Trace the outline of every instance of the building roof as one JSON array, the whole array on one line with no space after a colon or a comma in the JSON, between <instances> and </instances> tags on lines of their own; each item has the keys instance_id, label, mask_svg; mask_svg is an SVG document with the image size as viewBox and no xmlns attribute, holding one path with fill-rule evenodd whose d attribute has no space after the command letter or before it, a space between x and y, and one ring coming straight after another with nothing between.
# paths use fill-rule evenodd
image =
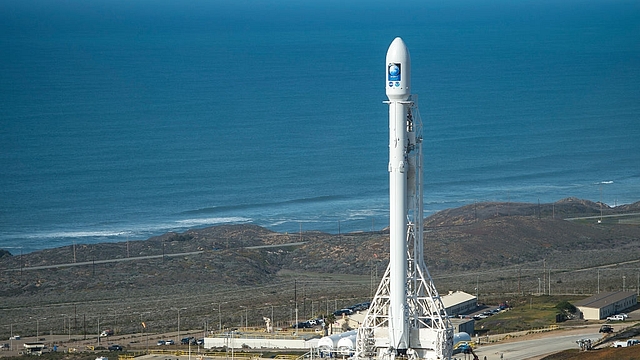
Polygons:
<instances>
[{"instance_id":1,"label":"building roof","mask_svg":"<svg viewBox=\"0 0 640 360\"><path fill-rule=\"evenodd\" d=\"M445 308L459 304L476 299L476 297L467 293L460 291L456 291L440 297Z\"/></svg>"},{"instance_id":2,"label":"building roof","mask_svg":"<svg viewBox=\"0 0 640 360\"><path fill-rule=\"evenodd\" d=\"M574 306L578 307L601 308L613 303L623 300L636 295L635 291L618 291L616 292L604 292L579 301L574 304Z\"/></svg>"}]
</instances>

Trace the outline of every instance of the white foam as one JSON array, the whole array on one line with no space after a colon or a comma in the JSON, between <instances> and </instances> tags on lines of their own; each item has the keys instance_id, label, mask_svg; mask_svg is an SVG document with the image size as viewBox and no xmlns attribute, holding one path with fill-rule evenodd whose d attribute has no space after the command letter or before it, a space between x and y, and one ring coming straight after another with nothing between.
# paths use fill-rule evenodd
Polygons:
<instances>
[{"instance_id":1,"label":"white foam","mask_svg":"<svg viewBox=\"0 0 640 360\"><path fill-rule=\"evenodd\" d=\"M23 237L31 239L38 238L75 238L98 237L116 237L120 236L131 235L132 233L128 231L102 230L104 231L71 231L49 232L42 232L24 235Z\"/></svg>"},{"instance_id":2,"label":"white foam","mask_svg":"<svg viewBox=\"0 0 640 360\"><path fill-rule=\"evenodd\" d=\"M176 222L182 226L190 226L211 225L229 223L245 223L251 221L251 219L242 217L213 217L211 218L201 218L180 220Z\"/></svg>"}]
</instances>

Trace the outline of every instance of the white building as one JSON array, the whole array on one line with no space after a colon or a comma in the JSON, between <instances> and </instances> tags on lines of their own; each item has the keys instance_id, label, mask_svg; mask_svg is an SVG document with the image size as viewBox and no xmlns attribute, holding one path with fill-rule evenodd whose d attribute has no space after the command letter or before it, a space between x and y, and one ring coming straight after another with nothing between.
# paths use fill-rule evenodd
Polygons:
<instances>
[{"instance_id":1,"label":"white building","mask_svg":"<svg viewBox=\"0 0 640 360\"><path fill-rule=\"evenodd\" d=\"M442 301L446 309L448 315L456 316L471 313L475 311L477 307L477 298L474 296L464 292L460 291L450 292L447 295L441 296Z\"/></svg>"},{"instance_id":2,"label":"white building","mask_svg":"<svg viewBox=\"0 0 640 360\"><path fill-rule=\"evenodd\" d=\"M633 291L619 291L615 292L603 292L577 302L573 305L582 313L582 317L587 320L599 320L607 318L607 317L624 311L629 308L634 307L637 303L637 294Z\"/></svg>"}]
</instances>

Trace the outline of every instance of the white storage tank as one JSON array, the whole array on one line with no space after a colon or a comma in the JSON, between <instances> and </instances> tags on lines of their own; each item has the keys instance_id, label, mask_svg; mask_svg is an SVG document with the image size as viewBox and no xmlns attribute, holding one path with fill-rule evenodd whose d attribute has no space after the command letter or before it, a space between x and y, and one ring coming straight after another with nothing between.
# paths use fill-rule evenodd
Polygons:
<instances>
[{"instance_id":1,"label":"white storage tank","mask_svg":"<svg viewBox=\"0 0 640 360\"><path fill-rule=\"evenodd\" d=\"M351 357L355 352L356 340L356 335L352 335L341 338L337 344L337 349L336 351L339 356Z\"/></svg>"},{"instance_id":2,"label":"white storage tank","mask_svg":"<svg viewBox=\"0 0 640 360\"><path fill-rule=\"evenodd\" d=\"M350 331L323 337L318 341L318 351L321 356L325 356L330 357L336 350L338 346L338 342L343 338L351 336L356 336L357 332L356 330Z\"/></svg>"}]
</instances>

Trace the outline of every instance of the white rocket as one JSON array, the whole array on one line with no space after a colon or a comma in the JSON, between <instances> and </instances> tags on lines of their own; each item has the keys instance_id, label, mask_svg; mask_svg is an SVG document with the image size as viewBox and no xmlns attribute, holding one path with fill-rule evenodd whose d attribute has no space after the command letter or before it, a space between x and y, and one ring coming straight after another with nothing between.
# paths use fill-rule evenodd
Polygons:
<instances>
[{"instance_id":1,"label":"white rocket","mask_svg":"<svg viewBox=\"0 0 640 360\"><path fill-rule=\"evenodd\" d=\"M417 106L417 96L411 94L411 63L407 46L401 38L395 38L387 50L385 65L385 87L389 108L389 162L388 166L390 193L390 261L370 307L358 331L356 343L356 358L360 360L394 360L398 358L406 359L443 360L451 358L453 342L453 328L424 262L423 241L422 145L422 126Z\"/></svg>"},{"instance_id":2,"label":"white rocket","mask_svg":"<svg viewBox=\"0 0 640 360\"><path fill-rule=\"evenodd\" d=\"M386 94L389 100L389 154L390 216L390 289L389 318L389 333L390 345L396 349L408 349L406 315L407 293L406 289L407 277L407 245L408 177L409 164L407 162L408 142L407 119L410 93L411 69L410 56L406 45L402 39L397 36L389 46L386 56Z\"/></svg>"}]
</instances>

